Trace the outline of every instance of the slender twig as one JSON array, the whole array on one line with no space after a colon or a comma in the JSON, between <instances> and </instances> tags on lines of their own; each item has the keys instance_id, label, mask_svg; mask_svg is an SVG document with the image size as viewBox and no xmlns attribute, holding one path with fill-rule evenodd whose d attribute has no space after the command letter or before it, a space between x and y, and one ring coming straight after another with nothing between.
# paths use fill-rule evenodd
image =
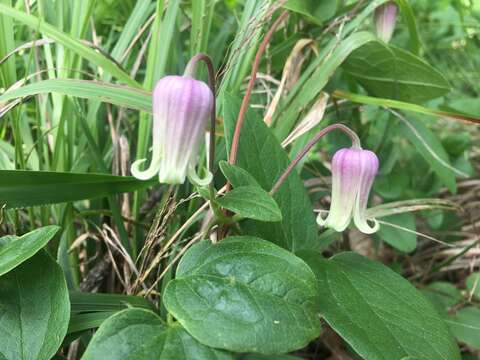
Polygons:
<instances>
[{"instance_id":1,"label":"slender twig","mask_svg":"<svg viewBox=\"0 0 480 360\"><path fill-rule=\"evenodd\" d=\"M270 191L271 195L275 194L288 177L295 167L300 161L319 140L325 135L331 131L337 129L342 131L350 137L352 141L352 147L356 148L360 148L360 141L356 133L346 126L342 124L332 124L323 129L316 134L314 138L312 138L302 150L295 158L284 172L279 178Z\"/></svg>"},{"instance_id":2,"label":"slender twig","mask_svg":"<svg viewBox=\"0 0 480 360\"><path fill-rule=\"evenodd\" d=\"M229 163L233 165L236 163L237 154L240 134L248 106L255 82L258 69L264 52L271 38L278 27L288 15L288 11L284 11L277 19L266 34L256 54L246 92L242 102L241 107L239 112L233 137L229 157Z\"/></svg>"}]
</instances>

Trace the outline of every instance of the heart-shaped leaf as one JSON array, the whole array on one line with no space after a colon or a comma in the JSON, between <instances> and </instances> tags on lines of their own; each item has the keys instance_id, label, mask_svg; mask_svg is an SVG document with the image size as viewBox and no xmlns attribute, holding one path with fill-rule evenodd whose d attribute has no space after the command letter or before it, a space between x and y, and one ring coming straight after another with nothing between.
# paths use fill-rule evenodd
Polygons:
<instances>
[{"instance_id":1,"label":"heart-shaped leaf","mask_svg":"<svg viewBox=\"0 0 480 360\"><path fill-rule=\"evenodd\" d=\"M42 251L0 278L0 360L48 360L52 358L60 346L67 331L70 313L70 306L66 282L62 270L49 255Z\"/></svg>"},{"instance_id":2,"label":"heart-shaped leaf","mask_svg":"<svg viewBox=\"0 0 480 360\"><path fill-rule=\"evenodd\" d=\"M35 254L49 242L60 228L57 226L47 226L32 231L20 237L14 236L7 236L0 239L0 276L8 272Z\"/></svg>"},{"instance_id":3,"label":"heart-shaped leaf","mask_svg":"<svg viewBox=\"0 0 480 360\"><path fill-rule=\"evenodd\" d=\"M320 294L321 313L329 324L362 358L372 360L380 359L385 360L418 359L459 360L460 356L458 348L446 325L428 300L404 278L385 266L354 253L342 253L326 260L313 253L302 252L301 256L305 259L317 276Z\"/></svg>"},{"instance_id":4,"label":"heart-shaped leaf","mask_svg":"<svg viewBox=\"0 0 480 360\"><path fill-rule=\"evenodd\" d=\"M168 326L154 313L148 310L131 308L121 311L104 321L92 339L81 360L113 359L118 360L188 360L192 359L205 360L233 360L233 356L225 352L210 348L201 344L193 338L179 325Z\"/></svg>"},{"instance_id":5,"label":"heart-shaped leaf","mask_svg":"<svg viewBox=\"0 0 480 360\"><path fill-rule=\"evenodd\" d=\"M246 236L228 238L214 245L207 241L199 243L187 251L177 269L176 278L167 285L163 300L167 309L185 328L195 338L206 345L238 352L256 352L269 354L280 354L301 348L320 333L317 303L317 288L314 274L303 261L291 253L265 240Z\"/></svg>"}]
</instances>

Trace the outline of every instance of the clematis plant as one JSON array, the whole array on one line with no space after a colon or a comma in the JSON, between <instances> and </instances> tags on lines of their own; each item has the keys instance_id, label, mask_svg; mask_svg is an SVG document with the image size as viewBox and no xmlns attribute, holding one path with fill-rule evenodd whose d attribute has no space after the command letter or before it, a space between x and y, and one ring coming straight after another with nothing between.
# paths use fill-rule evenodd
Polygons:
<instances>
[{"instance_id":1,"label":"clematis plant","mask_svg":"<svg viewBox=\"0 0 480 360\"><path fill-rule=\"evenodd\" d=\"M326 219L322 218L321 214L318 215L317 222L322 226L326 226L340 232L346 229L351 221L352 217L357 228L362 232L368 234L376 232L380 226L376 220L372 219L373 227L367 223L366 212L369 195L372 186L378 169L379 163L378 159L374 152L360 148L358 145L353 147L340 149L335 154L332 160L332 194L330 211Z\"/></svg>"},{"instance_id":2,"label":"clematis plant","mask_svg":"<svg viewBox=\"0 0 480 360\"><path fill-rule=\"evenodd\" d=\"M387 43L391 40L395 27L397 15L398 8L394 1L390 1L376 8L374 18L376 28L377 36L382 40Z\"/></svg>"},{"instance_id":3,"label":"clematis plant","mask_svg":"<svg viewBox=\"0 0 480 360\"><path fill-rule=\"evenodd\" d=\"M200 185L207 185L211 180L212 176L210 172L202 180L196 173L199 149L204 136L208 119L214 109L214 95L210 87L202 81L196 80L193 76L197 62L202 59L196 56L188 64L183 76L166 76L159 80L154 88L152 101L153 107L153 130L152 159L149 167L145 170L141 171L140 167L147 159L140 159L134 162L131 167L131 172L134 177L143 180L147 180L158 174L160 183L175 184L182 184L188 176L193 183Z\"/></svg>"}]
</instances>

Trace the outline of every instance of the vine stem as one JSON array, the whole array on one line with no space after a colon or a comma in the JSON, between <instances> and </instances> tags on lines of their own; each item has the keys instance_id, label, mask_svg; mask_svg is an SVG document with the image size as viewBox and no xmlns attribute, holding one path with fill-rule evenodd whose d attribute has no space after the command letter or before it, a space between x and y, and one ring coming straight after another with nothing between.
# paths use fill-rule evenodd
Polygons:
<instances>
[{"instance_id":1,"label":"vine stem","mask_svg":"<svg viewBox=\"0 0 480 360\"><path fill-rule=\"evenodd\" d=\"M288 177L295 167L300 161L320 139L325 135L332 131L337 129L342 131L349 136L352 142L352 148L361 148L360 141L357 134L352 130L346 126L342 124L332 124L319 131L306 145L290 164L286 170L282 174L272 188L269 193L271 195L275 194Z\"/></svg>"},{"instance_id":2,"label":"vine stem","mask_svg":"<svg viewBox=\"0 0 480 360\"><path fill-rule=\"evenodd\" d=\"M208 76L209 86L212 92L213 96L213 105L211 115L210 128L209 147L208 170L213 174L214 161L215 153L215 139L216 117L216 83L214 67L212 59L207 55L203 53L198 53L190 59L186 67L184 72L184 76L194 77L195 72L199 61L203 61L207 67L208 72Z\"/></svg>"},{"instance_id":3,"label":"vine stem","mask_svg":"<svg viewBox=\"0 0 480 360\"><path fill-rule=\"evenodd\" d=\"M232 166L236 163L240 134L243 123L255 82L257 73L262 57L271 38L278 27L289 14L288 11L284 11L276 20L271 27L265 36L256 54L252 68L251 74L245 95L243 99L237 119L229 156L229 162ZM227 184L229 188L231 185Z\"/></svg>"}]
</instances>

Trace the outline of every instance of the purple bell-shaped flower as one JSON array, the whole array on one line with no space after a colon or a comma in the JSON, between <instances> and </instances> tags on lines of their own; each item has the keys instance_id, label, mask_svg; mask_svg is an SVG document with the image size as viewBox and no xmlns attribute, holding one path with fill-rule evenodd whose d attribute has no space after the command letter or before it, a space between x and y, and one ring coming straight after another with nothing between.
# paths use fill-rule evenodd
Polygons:
<instances>
[{"instance_id":1,"label":"purple bell-shaped flower","mask_svg":"<svg viewBox=\"0 0 480 360\"><path fill-rule=\"evenodd\" d=\"M394 1L390 1L376 8L374 18L376 28L377 36L382 40L387 43L391 40L395 27L397 15L398 8Z\"/></svg>"},{"instance_id":2,"label":"purple bell-shaped flower","mask_svg":"<svg viewBox=\"0 0 480 360\"><path fill-rule=\"evenodd\" d=\"M144 180L149 179L158 174L160 183L177 184L182 184L187 176L192 182L202 185L208 184L213 176L209 173L204 179L200 179L196 172L199 150L201 143L204 139L206 125L213 108L214 96L211 90L207 84L188 75L182 76L166 76L158 81L153 92L153 135L152 158L150 165L145 171L140 170L140 165L144 163L147 159L141 159L134 162L131 167L131 171L134 177Z\"/></svg>"},{"instance_id":3,"label":"purple bell-shaped flower","mask_svg":"<svg viewBox=\"0 0 480 360\"><path fill-rule=\"evenodd\" d=\"M353 219L356 226L361 232L368 234L378 231L379 225L375 219L367 219L373 222L373 227L367 221L366 212L369 194L379 167L379 162L377 156L371 151L355 147L341 149L336 152L332 160L332 193L330 210L328 216L324 220L320 213L317 218L318 225L329 227L339 232L345 230Z\"/></svg>"}]
</instances>

